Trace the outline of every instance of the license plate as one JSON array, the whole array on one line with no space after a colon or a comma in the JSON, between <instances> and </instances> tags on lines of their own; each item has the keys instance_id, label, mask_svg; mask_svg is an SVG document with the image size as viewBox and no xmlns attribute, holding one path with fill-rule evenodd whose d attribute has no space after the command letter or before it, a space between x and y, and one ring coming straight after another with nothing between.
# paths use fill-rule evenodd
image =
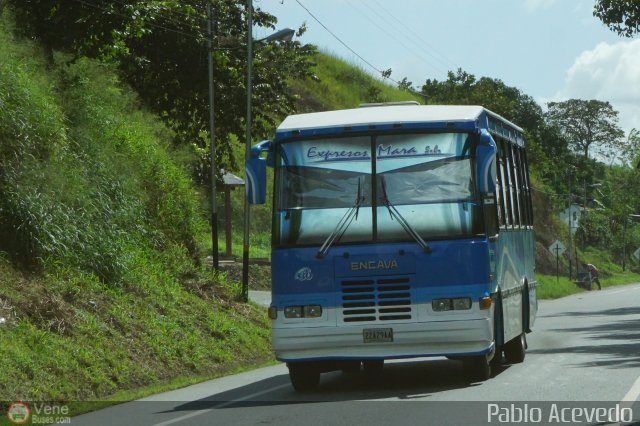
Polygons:
<instances>
[{"instance_id":1,"label":"license plate","mask_svg":"<svg viewBox=\"0 0 640 426\"><path fill-rule=\"evenodd\" d=\"M372 343L389 342L393 342L393 328L377 328L373 329L363 329L363 339L364 343Z\"/></svg>"}]
</instances>

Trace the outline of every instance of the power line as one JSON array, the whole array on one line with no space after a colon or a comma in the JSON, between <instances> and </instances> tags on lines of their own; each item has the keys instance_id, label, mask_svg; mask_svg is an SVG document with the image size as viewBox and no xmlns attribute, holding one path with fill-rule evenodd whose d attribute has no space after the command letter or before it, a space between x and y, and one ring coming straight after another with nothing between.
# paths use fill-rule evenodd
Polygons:
<instances>
[{"instance_id":1,"label":"power line","mask_svg":"<svg viewBox=\"0 0 640 426\"><path fill-rule=\"evenodd\" d=\"M356 12L382 31L390 38L394 39L398 44L414 55L423 59L428 66L434 68L437 72L442 72L443 70L437 67L430 61L425 58L420 51L410 46L407 46L404 41L396 36L401 33L390 31L382 25L377 22L373 19L371 19L369 15L356 7L350 0L347 0L346 3L356 11ZM378 18L382 20L386 23L386 20L374 9L370 7L366 2L362 4L375 14Z\"/></svg>"},{"instance_id":2,"label":"power line","mask_svg":"<svg viewBox=\"0 0 640 426\"><path fill-rule=\"evenodd\" d=\"M299 0L295 0L315 21L319 24L332 36L341 44L357 57L363 62L378 73L384 78L386 78L391 81L398 85L401 83L396 80L384 74L386 73L373 65L354 50L332 31L323 23ZM424 94L415 90L411 88L407 88L407 90L416 95L424 97Z\"/></svg>"},{"instance_id":3,"label":"power line","mask_svg":"<svg viewBox=\"0 0 640 426\"><path fill-rule=\"evenodd\" d=\"M382 71L373 65L365 59L355 51L342 40L334 33L324 24L305 6L299 0L295 1L319 24L342 45L355 55L366 64L373 69L382 75L384 71Z\"/></svg>"},{"instance_id":4,"label":"power line","mask_svg":"<svg viewBox=\"0 0 640 426\"><path fill-rule=\"evenodd\" d=\"M379 8L383 11L401 26L401 28L408 30L412 34L423 43L430 49L427 53L447 68L451 65L454 69L458 67L456 64L443 54L439 52L436 48L426 41L420 34L415 31L404 22L398 18L381 4L378 0L373 0ZM446 62L447 64L443 63Z\"/></svg>"},{"instance_id":5,"label":"power line","mask_svg":"<svg viewBox=\"0 0 640 426\"><path fill-rule=\"evenodd\" d=\"M391 16L388 12L386 17L374 7L366 1L359 3L363 6L379 20L385 25L381 25L368 17L368 12L357 10L360 14L379 28L386 34L409 52L415 57L420 59L430 68L440 73L446 74L448 65L444 64L444 68L442 68L443 62L417 41L415 36L408 35L405 30L409 28L405 24L399 25L392 21L389 16L400 22L397 18ZM430 57L426 58L425 53ZM404 41L408 41L408 46ZM349 3L353 7L355 7Z\"/></svg>"}]
</instances>

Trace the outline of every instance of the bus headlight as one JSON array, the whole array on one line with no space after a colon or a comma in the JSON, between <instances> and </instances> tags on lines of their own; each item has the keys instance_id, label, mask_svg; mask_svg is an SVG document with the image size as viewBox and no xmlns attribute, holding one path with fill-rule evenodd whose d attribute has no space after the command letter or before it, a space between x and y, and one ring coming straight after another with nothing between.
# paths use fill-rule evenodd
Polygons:
<instances>
[{"instance_id":1,"label":"bus headlight","mask_svg":"<svg viewBox=\"0 0 640 426\"><path fill-rule=\"evenodd\" d=\"M306 305L304 306L288 306L284 308L284 314L285 318L318 318L322 316L322 307L319 305Z\"/></svg>"},{"instance_id":2,"label":"bus headlight","mask_svg":"<svg viewBox=\"0 0 640 426\"><path fill-rule=\"evenodd\" d=\"M436 299L432 300L432 307L433 311L438 312L453 310L469 310L472 306L472 302L470 298L467 297L463 298L441 299Z\"/></svg>"},{"instance_id":3,"label":"bus headlight","mask_svg":"<svg viewBox=\"0 0 640 426\"><path fill-rule=\"evenodd\" d=\"M319 305L310 305L308 306L304 306L303 309L303 314L305 318L317 318L322 316L322 307Z\"/></svg>"},{"instance_id":4,"label":"bus headlight","mask_svg":"<svg viewBox=\"0 0 640 426\"><path fill-rule=\"evenodd\" d=\"M454 311L455 310L466 310L471 309L471 307L472 303L470 298L454 298L456 299L452 299L452 303Z\"/></svg>"},{"instance_id":5,"label":"bus headlight","mask_svg":"<svg viewBox=\"0 0 640 426\"><path fill-rule=\"evenodd\" d=\"M432 300L432 309L435 311L446 311L451 310L451 300L449 299L434 299L436 300Z\"/></svg>"},{"instance_id":6,"label":"bus headlight","mask_svg":"<svg viewBox=\"0 0 640 426\"><path fill-rule=\"evenodd\" d=\"M303 310L302 311L302 306L288 306L284 308L284 314L285 318L302 318Z\"/></svg>"}]
</instances>

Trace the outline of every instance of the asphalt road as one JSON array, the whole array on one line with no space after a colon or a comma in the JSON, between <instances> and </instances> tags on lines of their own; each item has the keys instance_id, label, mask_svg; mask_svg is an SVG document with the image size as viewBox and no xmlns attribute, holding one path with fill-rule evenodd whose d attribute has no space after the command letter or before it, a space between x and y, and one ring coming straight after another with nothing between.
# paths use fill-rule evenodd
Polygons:
<instances>
[{"instance_id":1,"label":"asphalt road","mask_svg":"<svg viewBox=\"0 0 640 426\"><path fill-rule=\"evenodd\" d=\"M461 363L441 358L388 362L379 377L368 377L364 373L344 374L340 372L322 374L320 388L315 393L299 394L291 388L285 365L277 365L211 381L73 418L73 425L250 425L340 425L517 424L614 424L640 420L640 403L635 403L640 394L640 283L580 294L553 301L541 301L533 333L528 335L529 348L524 363L496 368L491 379L480 383L470 383L464 374Z\"/></svg>"}]
</instances>

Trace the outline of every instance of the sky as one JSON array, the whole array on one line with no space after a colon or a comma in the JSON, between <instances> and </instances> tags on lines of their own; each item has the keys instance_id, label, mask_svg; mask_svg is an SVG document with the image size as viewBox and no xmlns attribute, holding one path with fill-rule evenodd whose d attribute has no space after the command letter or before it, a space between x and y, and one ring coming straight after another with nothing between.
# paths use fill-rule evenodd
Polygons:
<instances>
[{"instance_id":1,"label":"sky","mask_svg":"<svg viewBox=\"0 0 640 426\"><path fill-rule=\"evenodd\" d=\"M461 69L478 77L496 78L532 97L543 107L550 101L560 101L573 98L609 101L619 113L619 125L627 133L633 128L640 129L640 36L629 39L617 36L592 15L594 0L254 0L254 7L265 10L278 17L277 29L288 27L295 29L306 23L307 31L299 41L317 45L321 51L337 56L373 74L378 70L392 69L391 78L399 82L405 77L418 88L428 79L446 80L447 71ZM272 32L267 29L255 29L254 37L261 38Z\"/></svg>"}]
</instances>

